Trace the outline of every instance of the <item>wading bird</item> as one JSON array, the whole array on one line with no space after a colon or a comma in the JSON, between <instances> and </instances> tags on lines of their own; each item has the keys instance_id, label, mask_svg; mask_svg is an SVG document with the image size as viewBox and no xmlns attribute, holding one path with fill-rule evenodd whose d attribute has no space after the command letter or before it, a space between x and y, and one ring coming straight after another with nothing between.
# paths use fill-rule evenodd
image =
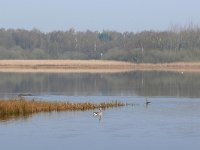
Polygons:
<instances>
[{"instance_id":1,"label":"wading bird","mask_svg":"<svg viewBox=\"0 0 200 150\"><path fill-rule=\"evenodd\" d=\"M93 115L96 116L102 116L102 108L99 108L99 112L93 112Z\"/></svg>"},{"instance_id":2,"label":"wading bird","mask_svg":"<svg viewBox=\"0 0 200 150\"><path fill-rule=\"evenodd\" d=\"M148 101L147 97L146 99L146 103L145 101L146 106L150 104L152 102Z\"/></svg>"}]
</instances>

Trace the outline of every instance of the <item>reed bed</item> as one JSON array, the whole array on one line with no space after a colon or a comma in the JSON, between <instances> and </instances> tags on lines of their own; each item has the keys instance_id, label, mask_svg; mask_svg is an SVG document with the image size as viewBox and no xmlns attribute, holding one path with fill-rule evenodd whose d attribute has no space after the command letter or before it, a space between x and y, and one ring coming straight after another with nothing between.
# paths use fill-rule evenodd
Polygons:
<instances>
[{"instance_id":1,"label":"reed bed","mask_svg":"<svg viewBox=\"0 0 200 150\"><path fill-rule=\"evenodd\" d=\"M188 62L166 63L160 63L156 64L150 63L135 63L119 61L103 60L0 60L0 72L49 72L53 73L62 72L74 72L72 73L81 72L86 72L93 73L102 72L111 73L122 72L139 70L144 71L162 71L195 72L200 72L200 62Z\"/></svg>"},{"instance_id":2,"label":"reed bed","mask_svg":"<svg viewBox=\"0 0 200 150\"><path fill-rule=\"evenodd\" d=\"M25 116L40 112L44 112L61 111L81 111L90 110L98 108L106 109L109 108L125 106L127 104L120 102L116 101L108 102L97 103L85 102L82 103L78 102L56 102L38 101L32 100L18 99L15 99L11 100L0 100L0 117L7 116Z\"/></svg>"}]
</instances>

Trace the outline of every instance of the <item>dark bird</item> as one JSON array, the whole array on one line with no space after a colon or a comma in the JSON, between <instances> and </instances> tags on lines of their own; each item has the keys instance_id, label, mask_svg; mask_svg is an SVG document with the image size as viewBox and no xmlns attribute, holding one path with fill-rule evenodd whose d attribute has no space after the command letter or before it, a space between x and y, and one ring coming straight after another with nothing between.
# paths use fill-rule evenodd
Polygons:
<instances>
[{"instance_id":1,"label":"dark bird","mask_svg":"<svg viewBox=\"0 0 200 150\"><path fill-rule=\"evenodd\" d=\"M150 104L152 102L148 101L147 97L146 99L146 103L145 101L146 106Z\"/></svg>"}]
</instances>

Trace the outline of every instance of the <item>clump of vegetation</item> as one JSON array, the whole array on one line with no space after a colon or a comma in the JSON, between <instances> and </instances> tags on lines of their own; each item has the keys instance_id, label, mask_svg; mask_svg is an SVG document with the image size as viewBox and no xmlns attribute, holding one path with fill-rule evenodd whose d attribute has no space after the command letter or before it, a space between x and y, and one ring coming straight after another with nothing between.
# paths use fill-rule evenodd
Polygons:
<instances>
[{"instance_id":1,"label":"clump of vegetation","mask_svg":"<svg viewBox=\"0 0 200 150\"><path fill-rule=\"evenodd\" d=\"M31 100L19 99L15 99L13 100L0 100L0 117L9 116L25 116L30 115L34 113L43 112L62 111L81 111L94 109L99 108L105 109L115 107L125 106L125 104L121 102L116 101L110 102L95 103L87 102L79 103L81 102L55 102L39 101Z\"/></svg>"}]
</instances>

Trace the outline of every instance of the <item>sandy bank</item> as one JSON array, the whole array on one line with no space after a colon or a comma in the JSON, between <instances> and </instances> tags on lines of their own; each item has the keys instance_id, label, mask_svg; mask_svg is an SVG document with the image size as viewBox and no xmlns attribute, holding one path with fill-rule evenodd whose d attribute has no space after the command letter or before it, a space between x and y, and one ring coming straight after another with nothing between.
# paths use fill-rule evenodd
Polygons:
<instances>
[{"instance_id":1,"label":"sandy bank","mask_svg":"<svg viewBox=\"0 0 200 150\"><path fill-rule=\"evenodd\" d=\"M182 63L184 62L176 63L152 64L137 64L119 61L94 60L0 60L0 72L92 72L90 73L95 72L93 73L100 72L115 72L134 71L138 70L147 71L181 71L188 72L186 71L200 72L200 62Z\"/></svg>"}]
</instances>

